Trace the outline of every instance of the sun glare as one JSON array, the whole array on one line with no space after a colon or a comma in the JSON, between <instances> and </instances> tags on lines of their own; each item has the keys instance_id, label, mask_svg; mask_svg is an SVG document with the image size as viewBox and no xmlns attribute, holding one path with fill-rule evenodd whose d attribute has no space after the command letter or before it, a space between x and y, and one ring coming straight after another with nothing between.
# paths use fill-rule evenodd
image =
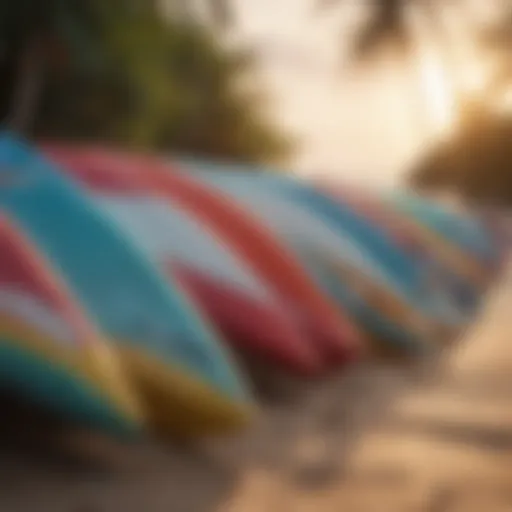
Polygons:
<instances>
[{"instance_id":1,"label":"sun glare","mask_svg":"<svg viewBox=\"0 0 512 512\"><path fill-rule=\"evenodd\" d=\"M465 19L455 7L450 8L446 6L443 12L447 29L446 34L450 36L447 41L449 45L448 50L452 56L454 71L454 77L459 94L468 96L482 95L486 87L492 61L489 56L484 54L482 50L476 43L474 36Z\"/></svg>"},{"instance_id":2,"label":"sun glare","mask_svg":"<svg viewBox=\"0 0 512 512\"><path fill-rule=\"evenodd\" d=\"M436 40L432 36L429 25L418 9L409 9L408 14L415 36L415 51L416 55L415 64L421 90L423 94L431 130L430 135L435 138L443 137L453 129L456 121L456 109L453 85L442 55Z\"/></svg>"},{"instance_id":3,"label":"sun glare","mask_svg":"<svg viewBox=\"0 0 512 512\"><path fill-rule=\"evenodd\" d=\"M457 126L459 113L458 105L468 99L475 98L489 102L493 98L486 98L486 90L494 61L476 43L459 8L454 4L447 3L439 10L443 36L439 32L433 31L428 19L420 9L409 8L410 21L416 37L417 69L432 131L433 138L443 137Z\"/></svg>"},{"instance_id":4,"label":"sun glare","mask_svg":"<svg viewBox=\"0 0 512 512\"><path fill-rule=\"evenodd\" d=\"M444 136L452 129L455 123L455 110L453 94L452 95L447 75L440 62L438 57L434 51L425 47L418 50L418 59L417 63L420 82L426 101L427 108L432 125L434 136Z\"/></svg>"}]
</instances>

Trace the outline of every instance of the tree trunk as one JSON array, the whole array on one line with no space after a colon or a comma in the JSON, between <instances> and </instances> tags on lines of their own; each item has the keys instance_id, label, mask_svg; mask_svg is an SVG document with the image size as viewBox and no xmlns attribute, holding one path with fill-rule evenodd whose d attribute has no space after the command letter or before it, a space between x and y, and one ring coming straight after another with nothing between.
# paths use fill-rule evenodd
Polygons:
<instances>
[{"instance_id":1,"label":"tree trunk","mask_svg":"<svg viewBox=\"0 0 512 512\"><path fill-rule=\"evenodd\" d=\"M20 50L18 63L17 76L15 81L10 114L7 123L8 127L12 130L25 135L29 132L33 125L37 109L37 105L44 79L45 61L45 48L42 37L37 36L30 39Z\"/></svg>"}]
</instances>

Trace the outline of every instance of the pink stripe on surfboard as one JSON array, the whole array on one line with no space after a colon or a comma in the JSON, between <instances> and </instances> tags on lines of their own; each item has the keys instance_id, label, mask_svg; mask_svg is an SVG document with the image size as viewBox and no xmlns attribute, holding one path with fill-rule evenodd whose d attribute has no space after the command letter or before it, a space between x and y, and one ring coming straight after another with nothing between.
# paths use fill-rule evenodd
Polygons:
<instances>
[{"instance_id":1,"label":"pink stripe on surfboard","mask_svg":"<svg viewBox=\"0 0 512 512\"><path fill-rule=\"evenodd\" d=\"M50 310L68 326L73 335L73 341L79 344L87 343L94 339L96 334L94 329L66 289L65 285L54 272L38 251L36 246L26 237L22 233L14 221L5 214L0 214L0 287L8 291L23 293Z\"/></svg>"}]
</instances>

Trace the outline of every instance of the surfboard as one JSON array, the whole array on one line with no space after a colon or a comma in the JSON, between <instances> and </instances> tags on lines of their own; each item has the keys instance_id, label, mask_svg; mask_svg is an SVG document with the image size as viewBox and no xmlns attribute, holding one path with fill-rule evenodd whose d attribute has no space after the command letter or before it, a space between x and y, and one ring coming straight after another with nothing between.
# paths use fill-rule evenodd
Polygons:
<instances>
[{"instance_id":1,"label":"surfboard","mask_svg":"<svg viewBox=\"0 0 512 512\"><path fill-rule=\"evenodd\" d=\"M160 431L187 435L228 430L247 424L252 409L251 400L242 380L219 339L210 329L183 294L151 266L145 255L128 236L114 226L79 190L36 151L9 134L4 134L0 139L0 206L11 215L51 262L58 268L76 297L91 317L114 342L130 376L141 392L152 425Z\"/></svg>"},{"instance_id":2,"label":"surfboard","mask_svg":"<svg viewBox=\"0 0 512 512\"><path fill-rule=\"evenodd\" d=\"M406 255L377 228L366 221L355 212L341 203L332 200L306 184L290 177L268 173L250 174L238 172L234 169L224 174L225 181L244 180L248 176L254 177L256 182L268 192L283 196L308 208L345 239L350 238L365 252L366 256L385 278L395 294L401 297L402 302L410 305L412 315L425 317L425 324L431 322L434 328L443 334L459 327L464 320L444 294L429 278L427 271Z\"/></svg>"},{"instance_id":3,"label":"surfboard","mask_svg":"<svg viewBox=\"0 0 512 512\"><path fill-rule=\"evenodd\" d=\"M328 185L318 184L322 191L337 200L341 200L368 218L370 222L377 224L406 252L428 270L429 274L428 279L441 289L445 289L447 293L453 300L455 305L466 316L472 312L478 301L478 294L476 289L453 259L445 256L443 250L425 236L419 226L402 214L386 205L375 196L360 191L355 192L332 184Z\"/></svg>"},{"instance_id":4,"label":"surfboard","mask_svg":"<svg viewBox=\"0 0 512 512\"><path fill-rule=\"evenodd\" d=\"M185 161L191 168L201 173L201 177L228 186L247 187L256 187L264 192L270 191L274 196L283 197L290 201L298 203L304 208L308 209L316 216L321 218L323 222L336 229L343 237L344 242L348 243L347 238L352 239L359 248L366 252L366 260L370 261L373 257L373 265L379 272L384 273L389 277L393 278L389 285L408 290L415 285L414 279L418 279L420 270L400 254L396 250L374 227L366 223L348 208L342 210L339 204L330 200L307 184L301 183L293 178L273 174L269 172L260 172L247 166L239 166L232 164L228 166L203 162L193 163L190 159ZM398 270L405 265L401 272Z\"/></svg>"},{"instance_id":5,"label":"surfboard","mask_svg":"<svg viewBox=\"0 0 512 512\"><path fill-rule=\"evenodd\" d=\"M334 304L328 300L297 260L291 251L259 221L258 217L250 214L246 209L231 200L229 196L218 192L185 174L177 172L172 166L156 158L145 155L136 155L116 154L116 159L123 164L124 172L145 173L158 188L162 196L178 205L191 216L198 219L229 246L232 251L247 262L254 274L264 281L277 296L292 315L299 329L314 341L315 346L328 347L328 363L351 360L359 354L361 346L360 335L344 323Z\"/></svg>"},{"instance_id":6,"label":"surfboard","mask_svg":"<svg viewBox=\"0 0 512 512\"><path fill-rule=\"evenodd\" d=\"M46 146L47 155L68 175L74 178L85 188L102 211L129 232L141 244L164 274L169 275L172 282L176 277L235 348L266 359L296 373L310 376L320 370L319 355L300 332L284 309L280 307L271 291L267 289L266 284L253 275L249 268L212 233L206 230L196 218L190 216L178 206L161 196L146 174L124 171L125 166L104 148L101 153L85 147Z\"/></svg>"},{"instance_id":7,"label":"surfboard","mask_svg":"<svg viewBox=\"0 0 512 512\"><path fill-rule=\"evenodd\" d=\"M417 194L400 192L388 195L386 199L392 203L399 210L412 216L453 243L457 244L462 250L468 251L485 266L491 266L496 257L492 242L478 224L471 219L455 213L444 208L440 205L426 199Z\"/></svg>"},{"instance_id":8,"label":"surfboard","mask_svg":"<svg viewBox=\"0 0 512 512\"><path fill-rule=\"evenodd\" d=\"M115 354L110 348L106 340L92 324L68 291L64 283L36 249L3 211L0 215L0 382L2 386L40 406L50 410L60 418L77 424L103 430L115 434L124 435L138 431L143 422L141 409Z\"/></svg>"},{"instance_id":9,"label":"surfboard","mask_svg":"<svg viewBox=\"0 0 512 512\"><path fill-rule=\"evenodd\" d=\"M451 299L444 286L439 286L439 281L432 272L432 268L410 255L391 239L379 225L368 221L353 208L343 201L333 201L328 194L323 194L311 187L287 180L281 180L284 188L292 195L298 195L301 201L311 204L325 219L333 221L339 228L343 228L381 263L387 274L399 287L403 294L403 298L435 325L443 339L452 339L454 334L463 327L466 320L465 316Z\"/></svg>"},{"instance_id":10,"label":"surfboard","mask_svg":"<svg viewBox=\"0 0 512 512\"><path fill-rule=\"evenodd\" d=\"M383 200L388 207L398 213L403 215L404 219L412 226L428 244L437 257L450 267L454 271L470 282L479 291L485 290L489 279L488 273L480 261L474 258L471 251L466 251L459 245L455 243L451 239L446 237L431 225L423 220L420 215L406 209L397 207L392 201Z\"/></svg>"},{"instance_id":11,"label":"surfboard","mask_svg":"<svg viewBox=\"0 0 512 512\"><path fill-rule=\"evenodd\" d=\"M429 325L412 312L407 304L392 295L389 284L384 276L350 238L344 238L337 232L312 214L309 210L287 198L274 193L265 187L253 185L257 177L231 179L231 174L222 175L217 171L201 174L201 180L231 195L262 218L277 234L288 242L327 293L333 297L347 313L356 318L366 331L411 352L421 352L428 349Z\"/></svg>"}]
</instances>

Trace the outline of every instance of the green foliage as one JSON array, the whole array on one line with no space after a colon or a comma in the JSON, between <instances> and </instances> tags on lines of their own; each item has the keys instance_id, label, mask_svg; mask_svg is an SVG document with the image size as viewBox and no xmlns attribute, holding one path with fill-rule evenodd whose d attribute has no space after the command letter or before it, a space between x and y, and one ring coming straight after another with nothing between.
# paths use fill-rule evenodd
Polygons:
<instances>
[{"instance_id":1,"label":"green foliage","mask_svg":"<svg viewBox=\"0 0 512 512\"><path fill-rule=\"evenodd\" d=\"M38 0L20 0L24 7L20 11L5 13L17 21L12 30L0 26L0 36L11 41L25 38L41 26L48 39L54 43L52 56L58 55L59 59L49 60L32 132L36 137L81 139L113 142L121 146L172 151L192 152L201 155L233 158L257 162L281 161L291 153L292 145L287 138L265 118L262 95L241 83L254 73L255 63L250 53L239 50L227 50L203 27L168 22L160 17L152 2L120 0L51 0L53 8L45 10L44 17L25 17L29 4L38 4ZM0 104L8 105L9 97L6 90L0 90ZM13 79L15 67L7 68L11 87L17 82Z\"/></svg>"}]
</instances>

